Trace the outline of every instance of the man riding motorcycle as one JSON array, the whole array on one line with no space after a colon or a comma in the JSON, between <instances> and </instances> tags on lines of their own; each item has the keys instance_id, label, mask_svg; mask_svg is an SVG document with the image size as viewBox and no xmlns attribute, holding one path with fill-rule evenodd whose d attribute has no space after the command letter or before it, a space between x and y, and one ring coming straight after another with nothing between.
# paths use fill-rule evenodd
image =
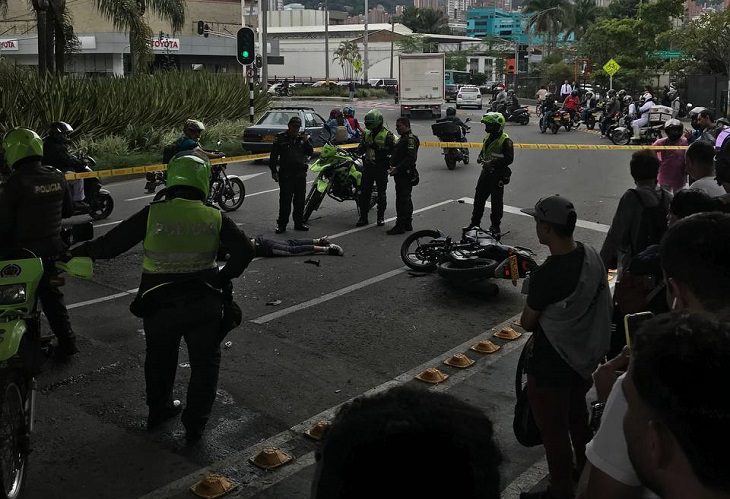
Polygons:
<instances>
[{"instance_id":1,"label":"man riding motorcycle","mask_svg":"<svg viewBox=\"0 0 730 499\"><path fill-rule=\"evenodd\" d=\"M497 95L495 99L494 98L493 110L500 112L506 107L508 98L508 93L504 90L503 86L501 90Z\"/></svg>"},{"instance_id":2,"label":"man riding motorcycle","mask_svg":"<svg viewBox=\"0 0 730 499\"><path fill-rule=\"evenodd\" d=\"M86 163L71 151L72 141L71 143L70 135L74 130L70 124L62 121L59 121L49 124L49 135L44 139L43 148L43 164L54 167L64 173L72 172L77 173L84 171ZM81 179L67 182L74 204L84 204L85 195L84 188L84 181Z\"/></svg>"},{"instance_id":3,"label":"man riding motorcycle","mask_svg":"<svg viewBox=\"0 0 730 499\"><path fill-rule=\"evenodd\" d=\"M458 141L462 142L466 142L466 132L471 129L456 115L456 109L452 107L448 107L446 111L446 117L437 119L436 123L448 122L452 122L458 125L460 129L461 133ZM465 154L468 162L469 149L465 148L462 153Z\"/></svg>"},{"instance_id":4,"label":"man riding motorcycle","mask_svg":"<svg viewBox=\"0 0 730 499\"><path fill-rule=\"evenodd\" d=\"M345 106L342 111L344 116L348 122L351 128L355 135L355 138L359 140L363 137L364 131L359 122L355 117L355 110L350 106Z\"/></svg>"},{"instance_id":5,"label":"man riding motorcycle","mask_svg":"<svg viewBox=\"0 0 730 499\"><path fill-rule=\"evenodd\" d=\"M642 97L639 109L638 110L639 118L632 121L633 136L632 139L637 140L640 138L640 129L649 124L649 110L655 106L653 95L649 92L645 92Z\"/></svg>"},{"instance_id":6,"label":"man riding motorcycle","mask_svg":"<svg viewBox=\"0 0 730 499\"><path fill-rule=\"evenodd\" d=\"M600 125L602 135L606 135L615 115L621 112L621 102L615 90L611 89L607 94L608 99L605 106L605 113Z\"/></svg>"},{"instance_id":7,"label":"man riding motorcycle","mask_svg":"<svg viewBox=\"0 0 730 499\"><path fill-rule=\"evenodd\" d=\"M593 92L589 91L585 93L583 102L582 104L583 108L583 112L581 118L584 122L587 121L589 113L595 110L598 104L598 100Z\"/></svg>"},{"instance_id":8,"label":"man riding motorcycle","mask_svg":"<svg viewBox=\"0 0 730 499\"><path fill-rule=\"evenodd\" d=\"M520 107L518 99L513 89L509 89L506 104L506 109L507 115L511 115L512 112Z\"/></svg>"},{"instance_id":9,"label":"man riding motorcycle","mask_svg":"<svg viewBox=\"0 0 730 499\"><path fill-rule=\"evenodd\" d=\"M553 113L557 110L557 105L555 95L551 93L546 94L543 102L541 106L541 111L542 127L547 128Z\"/></svg>"},{"instance_id":10,"label":"man riding motorcycle","mask_svg":"<svg viewBox=\"0 0 730 499\"><path fill-rule=\"evenodd\" d=\"M570 113L571 119L574 119L575 114L577 113L580 105L580 98L577 90L573 90L569 96L564 100L563 104L563 108Z\"/></svg>"}]
</instances>

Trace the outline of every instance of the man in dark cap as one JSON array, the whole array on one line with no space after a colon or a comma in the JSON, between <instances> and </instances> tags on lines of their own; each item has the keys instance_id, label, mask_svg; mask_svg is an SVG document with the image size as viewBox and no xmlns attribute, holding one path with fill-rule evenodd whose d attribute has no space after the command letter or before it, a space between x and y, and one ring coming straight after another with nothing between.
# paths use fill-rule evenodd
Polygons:
<instances>
[{"instance_id":1,"label":"man in dark cap","mask_svg":"<svg viewBox=\"0 0 730 499\"><path fill-rule=\"evenodd\" d=\"M293 200L293 210L294 230L306 231L310 228L303 222L306 188L307 158L313 154L313 147L309 136L304 132L299 132L303 121L297 116L293 116L288 123L288 130L277 135L274 141L269 164L272 174L272 178L280 184L279 214L275 231L278 235L285 232L288 223Z\"/></svg>"}]
</instances>

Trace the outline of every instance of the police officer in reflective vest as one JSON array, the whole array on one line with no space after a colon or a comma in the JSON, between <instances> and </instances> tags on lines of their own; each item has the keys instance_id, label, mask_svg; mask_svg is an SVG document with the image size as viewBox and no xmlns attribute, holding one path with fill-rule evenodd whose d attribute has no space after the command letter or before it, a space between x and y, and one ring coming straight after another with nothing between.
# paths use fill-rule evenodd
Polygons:
<instances>
[{"instance_id":1,"label":"police officer in reflective vest","mask_svg":"<svg viewBox=\"0 0 730 499\"><path fill-rule=\"evenodd\" d=\"M396 122L396 129L400 136L392 156L392 166L388 172L394 177L396 194L396 209L397 217L395 225L387 231L388 235L402 234L407 231L413 231L412 222L413 206L411 196L413 186L418 183L418 174L416 167L418 152L420 143L418 137L412 133L409 119L401 116Z\"/></svg>"},{"instance_id":2,"label":"police officer in reflective vest","mask_svg":"<svg viewBox=\"0 0 730 499\"><path fill-rule=\"evenodd\" d=\"M384 216L387 202L386 195L390 157L394 149L396 141L395 136L383 126L383 117L381 112L377 110L371 110L366 114L364 119L366 130L357 152L363 155L363 164L364 168L362 180L362 187L359 204L360 214L356 226L360 227L368 224L368 215L372 193L374 183L377 187L377 226L384 226Z\"/></svg>"},{"instance_id":3,"label":"police officer in reflective vest","mask_svg":"<svg viewBox=\"0 0 730 499\"><path fill-rule=\"evenodd\" d=\"M0 252L22 248L28 249L43 260L45 272L39 284L38 295L42 309L48 320L51 328L58 340L57 357L68 357L78 352L75 337L64 301L64 295L51 279L55 274L54 262L66 249L61 237L62 218L70 217L73 212L73 202L63 173L51 166L44 166L41 161L44 153L42 140L34 131L23 128L15 128L6 134L2 142L5 159L12 171L0 194Z\"/></svg>"},{"instance_id":4,"label":"police officer in reflective vest","mask_svg":"<svg viewBox=\"0 0 730 499\"><path fill-rule=\"evenodd\" d=\"M172 399L180 339L184 338L187 345L191 372L186 405L182 418L188 442L193 443L200 439L215 400L221 355L220 342L227 331L222 327L224 304L231 291L231 279L240 276L255 254L249 239L237 227L235 223L213 207L205 204L209 191L211 168L208 160L192 155L180 155L171 160L168 166L166 198L146 207L104 235L73 250L73 256L89 256L95 259L111 259L143 241L143 272L138 294L129 309L136 315L143 318L146 343L145 378L149 411L147 427L151 430L177 415L182 409L180 401ZM221 244L231 256L222 269L218 269L216 258Z\"/></svg>"},{"instance_id":5,"label":"police officer in reflective vest","mask_svg":"<svg viewBox=\"0 0 730 499\"><path fill-rule=\"evenodd\" d=\"M467 230L480 226L487 199L491 196L491 226L489 230L495 237L501 236L500 222L503 216L503 203L504 185L510 182L511 170L509 166L514 160L513 142L504 131L505 119L501 113L489 112L482 117L481 121L485 126L486 136L483 142L483 146L477 161L483 166L476 188L472 217L469 225L462 229Z\"/></svg>"}]
</instances>

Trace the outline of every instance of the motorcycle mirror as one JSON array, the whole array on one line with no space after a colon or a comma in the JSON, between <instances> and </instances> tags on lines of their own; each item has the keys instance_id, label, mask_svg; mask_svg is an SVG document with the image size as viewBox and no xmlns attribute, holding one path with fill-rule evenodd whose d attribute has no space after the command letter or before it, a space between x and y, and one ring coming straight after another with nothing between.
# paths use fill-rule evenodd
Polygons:
<instances>
[{"instance_id":1,"label":"motorcycle mirror","mask_svg":"<svg viewBox=\"0 0 730 499\"><path fill-rule=\"evenodd\" d=\"M471 120L471 118L467 117L465 121L466 122L470 122Z\"/></svg>"}]
</instances>

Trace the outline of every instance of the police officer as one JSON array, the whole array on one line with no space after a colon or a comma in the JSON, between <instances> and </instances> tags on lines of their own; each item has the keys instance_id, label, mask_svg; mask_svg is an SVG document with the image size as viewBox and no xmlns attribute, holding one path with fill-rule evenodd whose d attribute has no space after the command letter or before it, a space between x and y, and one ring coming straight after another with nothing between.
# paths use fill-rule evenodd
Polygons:
<instances>
[{"instance_id":1,"label":"police officer","mask_svg":"<svg viewBox=\"0 0 730 499\"><path fill-rule=\"evenodd\" d=\"M307 158L313 154L313 147L309 136L305 132L300 133L302 122L298 116L293 116L288 123L288 130L278 134L275 138L270 156L269 166L271 170L273 180L280 184L279 205L279 213L275 233L280 234L285 232L293 202L293 213L294 229L300 231L308 231L309 227L304 223L303 218L306 190Z\"/></svg>"},{"instance_id":2,"label":"police officer","mask_svg":"<svg viewBox=\"0 0 730 499\"><path fill-rule=\"evenodd\" d=\"M81 172L85 169L86 163L71 151L71 143L70 134L75 130L67 122L60 121L49 124L49 135L45 138L43 148L43 164L51 166L59 170L64 173L69 172ZM72 198L75 203L82 205L85 197L83 180L71 180L68 184L72 192Z\"/></svg>"},{"instance_id":3,"label":"police officer","mask_svg":"<svg viewBox=\"0 0 730 499\"><path fill-rule=\"evenodd\" d=\"M397 217L395 225L386 232L390 235L402 234L407 231L413 231L412 222L413 206L411 196L412 188L418 177L416 167L418 151L420 143L418 137L412 133L409 118L401 117L396 120L396 129L400 137L394 149L391 160L392 165L389 171L390 175L394 177L396 194L396 207Z\"/></svg>"},{"instance_id":4,"label":"police officer","mask_svg":"<svg viewBox=\"0 0 730 499\"><path fill-rule=\"evenodd\" d=\"M129 310L143 319L146 343L145 375L148 409L147 428L153 429L182 411L180 401L172 399L180 339L184 338L188 349L191 373L187 394L187 404L182 416L188 442L193 443L201 438L215 399L221 355L220 342L227 331L221 324L228 319L222 312L232 289L231 279L240 276L255 254L249 239L238 229L235 223L215 208L205 204L209 191L211 168L207 160L195 155L179 155L169 162L166 198L147 206L103 236L72 250L73 256L89 256L95 259L113 258L142 241L144 250L143 271L138 293ZM224 267L218 271L216 256L222 244L230 256Z\"/></svg>"},{"instance_id":5,"label":"police officer","mask_svg":"<svg viewBox=\"0 0 730 499\"><path fill-rule=\"evenodd\" d=\"M363 162L364 170L362 180L362 187L360 199L360 215L356 225L358 227L367 225L373 186L377 185L377 226L384 226L384 216L387 203L386 195L390 157L394 149L396 140L394 135L383 124L383 117L381 112L377 110L371 110L366 114L364 119L366 130L357 152L363 155Z\"/></svg>"},{"instance_id":6,"label":"police officer","mask_svg":"<svg viewBox=\"0 0 730 499\"><path fill-rule=\"evenodd\" d=\"M484 115L480 121L484 124L487 135L483 142L483 146L477 161L482 164L482 171L477 183L471 222L464 230L480 227L487 199L491 196L491 226L489 230L496 238L501 237L501 230L500 225L503 214L503 205L504 185L510 182L511 170L509 166L514 160L513 144L508 135L504 133L505 119L501 113L489 112Z\"/></svg>"},{"instance_id":7,"label":"police officer","mask_svg":"<svg viewBox=\"0 0 730 499\"><path fill-rule=\"evenodd\" d=\"M26 248L42 259L45 271L38 288L38 296L43 310L58 341L56 353L59 357L68 357L78 352L75 335L70 323L62 292L52 281L55 271L54 262L66 249L61 237L61 220L73 214L73 204L63 173L50 166L44 166L41 161L43 157L43 141L34 131L23 128L15 128L6 134L3 141L4 156L11 171L0 197L0 250L5 251L20 248Z\"/></svg>"}]
</instances>

